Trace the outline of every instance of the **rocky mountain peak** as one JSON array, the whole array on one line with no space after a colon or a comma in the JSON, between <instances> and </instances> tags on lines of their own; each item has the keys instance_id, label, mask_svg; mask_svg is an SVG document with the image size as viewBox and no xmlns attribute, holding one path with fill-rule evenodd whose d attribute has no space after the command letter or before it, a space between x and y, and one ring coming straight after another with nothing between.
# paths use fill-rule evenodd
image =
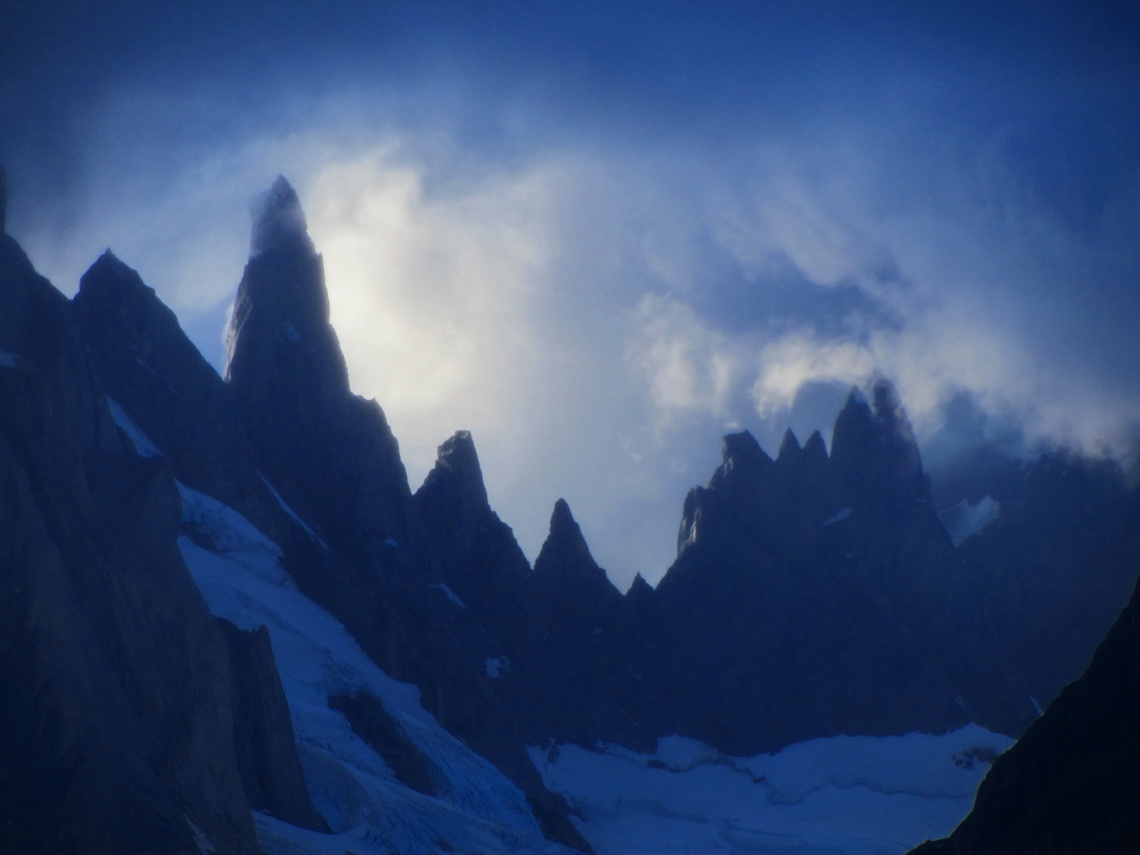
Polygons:
<instances>
[{"instance_id":1,"label":"rocky mountain peak","mask_svg":"<svg viewBox=\"0 0 1140 855\"><path fill-rule=\"evenodd\" d=\"M542 547L542 551L557 550L565 554L572 554L578 556L589 556L589 550L579 525L575 520L568 504L562 497L556 501L552 512L547 540Z\"/></svg>"},{"instance_id":2,"label":"rocky mountain peak","mask_svg":"<svg viewBox=\"0 0 1140 855\"><path fill-rule=\"evenodd\" d=\"M556 577L565 581L578 580L604 585L608 595L613 587L605 573L594 560L579 525L575 520L567 502L561 498L556 501L552 514L549 533L534 564L536 577L541 579Z\"/></svg>"},{"instance_id":3,"label":"rocky mountain peak","mask_svg":"<svg viewBox=\"0 0 1140 855\"><path fill-rule=\"evenodd\" d=\"M738 433L725 435L722 440L722 464L714 475L710 486L715 486L740 479L751 480L757 476L773 462L763 450L750 432L746 430Z\"/></svg>"},{"instance_id":4,"label":"rocky mountain peak","mask_svg":"<svg viewBox=\"0 0 1140 855\"><path fill-rule=\"evenodd\" d=\"M469 431L459 430L438 447L436 463L428 475L421 490L428 492L446 492L455 506L461 510L461 516L465 518L483 514L489 511L489 503L480 464L473 439Z\"/></svg>"},{"instance_id":5,"label":"rocky mountain peak","mask_svg":"<svg viewBox=\"0 0 1140 855\"><path fill-rule=\"evenodd\" d=\"M640 573L637 573L625 596L628 602L644 602L653 595L654 589L644 578Z\"/></svg>"},{"instance_id":6,"label":"rocky mountain peak","mask_svg":"<svg viewBox=\"0 0 1140 855\"><path fill-rule=\"evenodd\" d=\"M835 423L831 446L831 463L849 500L859 504L865 500L876 504L894 498L917 500L928 498L929 488L922 466L920 453L911 425L894 387L887 379L879 377L873 381L869 396L853 388Z\"/></svg>"},{"instance_id":7,"label":"rocky mountain peak","mask_svg":"<svg viewBox=\"0 0 1140 855\"><path fill-rule=\"evenodd\" d=\"M330 308L321 259L307 234L305 219L296 193L285 179L279 176L270 189L256 200L252 210L251 255L238 290L228 335L229 362L226 377L237 387L272 389L275 377L288 376L303 394L343 397L348 393L347 371L336 334L329 322Z\"/></svg>"},{"instance_id":8,"label":"rocky mountain peak","mask_svg":"<svg viewBox=\"0 0 1140 855\"><path fill-rule=\"evenodd\" d=\"M798 440L791 428L788 428L784 433L778 453L777 460L793 458L800 453L802 449Z\"/></svg>"},{"instance_id":9,"label":"rocky mountain peak","mask_svg":"<svg viewBox=\"0 0 1140 855\"><path fill-rule=\"evenodd\" d=\"M145 294L154 295L153 289L145 285L136 271L121 260L108 247L80 278L80 293L107 290L107 296L116 299L127 299L132 294Z\"/></svg>"},{"instance_id":10,"label":"rocky mountain peak","mask_svg":"<svg viewBox=\"0 0 1140 855\"><path fill-rule=\"evenodd\" d=\"M582 567L597 567L586 543L586 539L581 532L581 528L573 517L566 499L560 498L554 505L554 510L551 514L551 528L535 563L535 569L540 572L547 568L554 568L565 571ZM551 560L556 552L558 560Z\"/></svg>"},{"instance_id":11,"label":"rocky mountain peak","mask_svg":"<svg viewBox=\"0 0 1140 855\"><path fill-rule=\"evenodd\" d=\"M826 446L819 430L813 432L803 446L804 458L814 461L819 461L826 462L828 458Z\"/></svg>"},{"instance_id":12,"label":"rocky mountain peak","mask_svg":"<svg viewBox=\"0 0 1140 855\"><path fill-rule=\"evenodd\" d=\"M313 246L307 232L307 223L296 191L283 176L278 175L270 188L255 199L251 207L253 222L250 247L250 256L292 245L312 253Z\"/></svg>"}]
</instances>

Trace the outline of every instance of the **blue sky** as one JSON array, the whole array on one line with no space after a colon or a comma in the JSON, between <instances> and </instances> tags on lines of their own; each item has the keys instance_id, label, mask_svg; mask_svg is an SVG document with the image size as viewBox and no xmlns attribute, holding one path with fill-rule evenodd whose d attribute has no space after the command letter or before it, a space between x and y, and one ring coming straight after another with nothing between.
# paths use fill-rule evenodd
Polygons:
<instances>
[{"instance_id":1,"label":"blue sky","mask_svg":"<svg viewBox=\"0 0 1140 855\"><path fill-rule=\"evenodd\" d=\"M720 434L746 427L772 452L789 423L799 434L828 429L848 387L879 370L895 379L931 455L967 435L946 413L970 411L968 436L1004 435L1117 453L1135 439L1140 418L1140 358L1135 345L1140 273L1140 17L1125 4L719 3L329 3L122 3L5 4L0 11L0 158L10 173L9 229L59 288L72 293L82 272L108 244L171 304L206 357L222 368L221 329L248 250L249 200L283 172L297 187L326 267L334 315L357 392L379 400L394 426L415 488L452 430L473 430L493 503L533 558L555 498L566 496L599 560L621 586L638 570L653 580L669 566L684 491L706 480L718 461Z\"/></svg>"}]
</instances>

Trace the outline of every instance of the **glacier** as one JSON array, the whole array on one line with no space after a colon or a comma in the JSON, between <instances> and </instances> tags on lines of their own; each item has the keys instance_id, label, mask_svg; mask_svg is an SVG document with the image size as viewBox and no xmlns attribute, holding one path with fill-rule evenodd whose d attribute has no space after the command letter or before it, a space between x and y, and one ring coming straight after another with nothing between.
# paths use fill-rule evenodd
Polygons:
<instances>
[{"instance_id":1,"label":"glacier","mask_svg":"<svg viewBox=\"0 0 1140 855\"><path fill-rule=\"evenodd\" d=\"M548 787L568 798L577 828L600 855L688 855L720 853L871 855L900 855L927 839L947 836L970 810L978 786L994 758L1014 742L1010 738L971 725L941 736L914 733L895 737L839 736L798 743L777 753L746 758L731 758L698 741L674 736L659 740L655 754L641 754L603 742L591 751L571 744L529 749Z\"/></svg>"},{"instance_id":2,"label":"glacier","mask_svg":"<svg viewBox=\"0 0 1140 855\"><path fill-rule=\"evenodd\" d=\"M299 592L280 563L281 550L235 510L180 483L184 535L178 540L181 553L212 613L248 630L266 625L291 713L306 783L314 803L335 833L330 835L304 830L259 813L255 817L260 842L269 855L292 853L379 855L395 851L407 855L436 855L439 851L554 855L570 851L544 839L521 791L488 762L442 728L421 706L418 688L394 680L373 663L338 621ZM373 694L425 758L442 785L435 797L405 787L379 755L354 733L343 715L329 707L329 697L355 693L363 688Z\"/></svg>"}]
</instances>

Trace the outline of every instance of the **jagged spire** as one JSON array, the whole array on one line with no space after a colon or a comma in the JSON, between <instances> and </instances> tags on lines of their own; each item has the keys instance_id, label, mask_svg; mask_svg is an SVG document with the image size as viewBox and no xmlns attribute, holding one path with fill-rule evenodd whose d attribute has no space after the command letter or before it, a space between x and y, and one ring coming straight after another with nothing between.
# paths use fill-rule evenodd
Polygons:
<instances>
[{"instance_id":1,"label":"jagged spire","mask_svg":"<svg viewBox=\"0 0 1140 855\"><path fill-rule=\"evenodd\" d=\"M722 464L716 471L710 481L710 487L723 487L732 484L740 485L754 483L774 461L765 453L751 433L746 430L737 433L725 435L722 439Z\"/></svg>"},{"instance_id":2,"label":"jagged spire","mask_svg":"<svg viewBox=\"0 0 1140 855\"><path fill-rule=\"evenodd\" d=\"M599 567L593 558L580 527L575 520L567 502L560 497L556 502L552 514L548 536L541 549L534 566L536 577L549 579L555 577L571 582L586 581L594 584L603 583L608 596L610 589L616 592L603 569Z\"/></svg>"},{"instance_id":3,"label":"jagged spire","mask_svg":"<svg viewBox=\"0 0 1140 855\"><path fill-rule=\"evenodd\" d=\"M268 191L257 198L252 207L251 256L239 287L229 329L227 378L238 387L273 387L284 377L302 395L342 397L349 393L347 370L335 332L329 323L330 309L321 260L306 232L305 218L297 194L286 179L279 176Z\"/></svg>"},{"instance_id":4,"label":"jagged spire","mask_svg":"<svg viewBox=\"0 0 1140 855\"><path fill-rule=\"evenodd\" d=\"M625 596L628 602L642 602L649 598L653 595L654 591L653 587L648 583L640 573L637 573Z\"/></svg>"},{"instance_id":5,"label":"jagged spire","mask_svg":"<svg viewBox=\"0 0 1140 855\"><path fill-rule=\"evenodd\" d=\"M250 249L251 256L292 243L297 243L311 252L313 247L307 233L307 223L296 191L283 176L278 175L269 190L254 199L251 211L253 220Z\"/></svg>"},{"instance_id":6,"label":"jagged spire","mask_svg":"<svg viewBox=\"0 0 1140 855\"><path fill-rule=\"evenodd\" d=\"M826 446L822 437L819 431L815 429L809 437L803 447L805 457L809 459L821 459L826 462L828 456Z\"/></svg>"},{"instance_id":7,"label":"jagged spire","mask_svg":"<svg viewBox=\"0 0 1140 855\"><path fill-rule=\"evenodd\" d=\"M725 468L730 468L767 463L771 463L771 458L765 453L751 433L746 430L738 433L725 435L722 439L722 457Z\"/></svg>"},{"instance_id":8,"label":"jagged spire","mask_svg":"<svg viewBox=\"0 0 1140 855\"><path fill-rule=\"evenodd\" d=\"M446 486L446 491L456 505L456 512L464 519L471 519L488 511L489 503L480 464L473 439L469 431L459 430L438 447L437 461L425 480L422 490L430 491L442 489Z\"/></svg>"},{"instance_id":9,"label":"jagged spire","mask_svg":"<svg viewBox=\"0 0 1140 855\"><path fill-rule=\"evenodd\" d=\"M80 281L80 292L94 288L110 288L120 289L125 288L153 294L153 290L143 282L137 271L119 259L111 249L107 248L96 260L83 275Z\"/></svg>"},{"instance_id":10,"label":"jagged spire","mask_svg":"<svg viewBox=\"0 0 1140 855\"><path fill-rule=\"evenodd\" d=\"M790 427L785 432L778 452L777 459L783 459L797 454L801 451L801 447L797 438Z\"/></svg>"},{"instance_id":11,"label":"jagged spire","mask_svg":"<svg viewBox=\"0 0 1140 855\"><path fill-rule=\"evenodd\" d=\"M551 517L548 536L540 552L540 558L535 567L549 563L542 560L542 554L557 550L564 556L574 556L578 559L586 558L593 564L584 536L565 499L559 497L554 506Z\"/></svg>"},{"instance_id":12,"label":"jagged spire","mask_svg":"<svg viewBox=\"0 0 1140 855\"><path fill-rule=\"evenodd\" d=\"M229 358L226 374L240 416L259 454L267 480L286 492L289 503L317 523L330 542L350 545L359 559L382 566L399 559L390 541L405 547L409 541L411 496L397 444L379 405L351 394L346 363L330 319L330 308L321 259L304 230L304 218L295 192L282 177L254 205L251 244L253 250L236 295L228 336Z\"/></svg>"},{"instance_id":13,"label":"jagged spire","mask_svg":"<svg viewBox=\"0 0 1140 855\"><path fill-rule=\"evenodd\" d=\"M846 501L879 503L891 496L909 500L924 500L928 497L929 487L923 472L920 454L912 428L894 386L879 375L873 381L869 398L857 389L852 389L846 404L834 424L830 461L847 496Z\"/></svg>"},{"instance_id":14,"label":"jagged spire","mask_svg":"<svg viewBox=\"0 0 1140 855\"><path fill-rule=\"evenodd\" d=\"M567 502L564 498L557 499L552 513L549 532L551 536L561 532L579 528L575 520Z\"/></svg>"}]
</instances>

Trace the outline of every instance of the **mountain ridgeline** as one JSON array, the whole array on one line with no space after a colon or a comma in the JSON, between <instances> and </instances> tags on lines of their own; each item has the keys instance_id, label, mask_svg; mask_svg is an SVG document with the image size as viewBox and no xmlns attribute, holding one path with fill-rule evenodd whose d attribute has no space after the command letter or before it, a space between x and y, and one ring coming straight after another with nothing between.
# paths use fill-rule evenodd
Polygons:
<instances>
[{"instance_id":1,"label":"mountain ridgeline","mask_svg":"<svg viewBox=\"0 0 1140 855\"><path fill-rule=\"evenodd\" d=\"M93 264L70 302L38 275L14 239L0 237L0 662L0 851L135 852L260 851L249 808L322 833L331 825L313 805L269 636L241 630L212 615L180 555L180 491L193 490L232 509L278 547L292 585L341 623L368 657L392 677L419 687L424 709L518 786L546 839L589 852L560 797L546 790L526 746L607 741L646 751L663 735L685 734L733 754L755 754L824 735L945 732L970 722L1018 736L1083 668L1126 601L1140 567L1140 500L1115 466L1060 453L1004 463L1003 478L964 478L936 502L902 403L885 379L849 396L827 445L817 432L802 443L789 431L774 459L746 432L724 437L721 467L684 499L676 559L655 589L639 577L623 595L598 566L568 505L559 499L533 568L489 503L473 438L462 430L441 444L436 465L414 493L381 406L353 394L330 314L322 267L294 189L279 177L255 212L250 256L235 300L225 380L208 365L152 290L109 250ZM328 704L417 794L439 794L438 773L377 698L359 688L328 696Z\"/></svg>"}]
</instances>

